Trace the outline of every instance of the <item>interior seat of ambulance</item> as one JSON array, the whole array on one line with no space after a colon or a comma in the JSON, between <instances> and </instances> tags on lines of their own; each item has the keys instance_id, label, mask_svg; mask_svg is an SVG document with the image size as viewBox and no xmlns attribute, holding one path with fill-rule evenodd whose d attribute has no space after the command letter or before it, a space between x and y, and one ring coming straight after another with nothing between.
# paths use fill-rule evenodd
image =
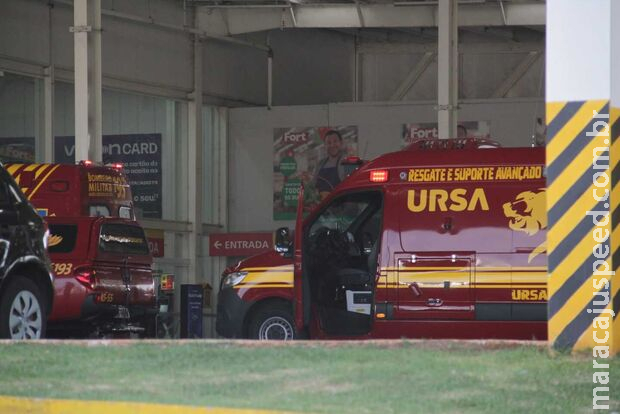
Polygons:
<instances>
[{"instance_id":1,"label":"interior seat of ambulance","mask_svg":"<svg viewBox=\"0 0 620 414\"><path fill-rule=\"evenodd\" d=\"M326 333L344 335L359 335L369 332L371 328L371 310L373 301L376 271L379 248L382 211L381 193L375 192L366 192L349 195L337 200L321 213L310 227L307 239L308 246L306 259L310 293L312 308L319 319L320 326Z\"/></svg>"}]
</instances>

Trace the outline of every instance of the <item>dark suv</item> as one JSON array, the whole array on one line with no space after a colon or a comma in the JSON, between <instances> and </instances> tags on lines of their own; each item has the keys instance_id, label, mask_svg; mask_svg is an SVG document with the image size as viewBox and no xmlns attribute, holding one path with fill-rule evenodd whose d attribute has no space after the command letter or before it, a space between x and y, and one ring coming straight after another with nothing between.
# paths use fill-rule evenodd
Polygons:
<instances>
[{"instance_id":1,"label":"dark suv","mask_svg":"<svg viewBox=\"0 0 620 414\"><path fill-rule=\"evenodd\" d=\"M53 302L53 277L50 271L50 263L46 252L48 236L45 223L25 197L13 179L0 163L0 338L21 339L36 339L45 337L47 318Z\"/></svg>"}]
</instances>

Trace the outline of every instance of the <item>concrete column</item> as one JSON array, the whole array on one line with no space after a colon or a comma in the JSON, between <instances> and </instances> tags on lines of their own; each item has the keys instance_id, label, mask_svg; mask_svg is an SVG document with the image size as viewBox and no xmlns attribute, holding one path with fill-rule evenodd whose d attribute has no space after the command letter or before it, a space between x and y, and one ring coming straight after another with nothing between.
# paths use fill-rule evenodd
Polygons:
<instances>
[{"instance_id":1,"label":"concrete column","mask_svg":"<svg viewBox=\"0 0 620 414\"><path fill-rule=\"evenodd\" d=\"M188 120L189 132L188 183L189 220L192 224L192 230L189 241L189 257L190 261L189 274L189 283L194 283L202 281L203 275L202 229L203 219L203 187L204 183L202 162L203 152L203 118L202 114L203 98L202 49L203 45L200 39L196 34L194 41L194 88L189 105Z\"/></svg>"},{"instance_id":2,"label":"concrete column","mask_svg":"<svg viewBox=\"0 0 620 414\"><path fill-rule=\"evenodd\" d=\"M54 96L55 82L54 57L53 50L54 44L53 15L54 5L48 2L48 65L44 71L44 77L42 85L43 109L41 137L39 151L37 157L38 161L49 163L53 162L54 117Z\"/></svg>"},{"instance_id":3,"label":"concrete column","mask_svg":"<svg viewBox=\"0 0 620 414\"><path fill-rule=\"evenodd\" d=\"M101 0L90 0L92 5L89 11L93 27L89 40L92 46L91 65L90 71L91 75L90 82L92 98L91 106L89 106L89 117L92 121L92 125L90 129L91 140L90 141L89 156L91 160L102 162L102 55L102 37L101 14Z\"/></svg>"},{"instance_id":4,"label":"concrete column","mask_svg":"<svg viewBox=\"0 0 620 414\"><path fill-rule=\"evenodd\" d=\"M45 69L45 76L43 80L43 105L44 109L43 118L43 130L42 153L42 161L50 164L53 160L53 134L54 104L54 67L51 66Z\"/></svg>"},{"instance_id":5,"label":"concrete column","mask_svg":"<svg viewBox=\"0 0 620 414\"><path fill-rule=\"evenodd\" d=\"M620 3L610 0L547 0L547 43L546 50L547 186L549 279L548 284L549 343L557 350L593 349L594 358L606 358L620 349L620 321L617 317L620 306L620 279L615 273L620 265L620 208L620 169L619 112L620 102L620 60L618 48L620 41L620 26L611 23L620 21ZM588 30L573 30L577 26ZM606 363L604 359L598 359L598 363Z\"/></svg>"},{"instance_id":6,"label":"concrete column","mask_svg":"<svg viewBox=\"0 0 620 414\"><path fill-rule=\"evenodd\" d=\"M270 46L267 56L267 108L271 110L273 98L273 51Z\"/></svg>"},{"instance_id":7,"label":"concrete column","mask_svg":"<svg viewBox=\"0 0 620 414\"><path fill-rule=\"evenodd\" d=\"M75 157L76 161L88 159L95 161L101 161L102 157L101 150L101 24L101 7L100 0L74 0L74 26L70 29L74 34L75 104Z\"/></svg>"},{"instance_id":8,"label":"concrete column","mask_svg":"<svg viewBox=\"0 0 620 414\"><path fill-rule=\"evenodd\" d=\"M458 99L458 0L441 0L438 5L438 104L437 108L438 112L438 130L440 138L455 138L457 135Z\"/></svg>"}]
</instances>

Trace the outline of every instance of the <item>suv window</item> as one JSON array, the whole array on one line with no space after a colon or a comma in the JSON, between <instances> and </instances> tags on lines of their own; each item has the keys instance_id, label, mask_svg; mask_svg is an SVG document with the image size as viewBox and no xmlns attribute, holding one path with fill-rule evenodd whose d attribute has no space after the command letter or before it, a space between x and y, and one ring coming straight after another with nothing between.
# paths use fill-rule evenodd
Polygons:
<instances>
[{"instance_id":1,"label":"suv window","mask_svg":"<svg viewBox=\"0 0 620 414\"><path fill-rule=\"evenodd\" d=\"M77 239L78 229L78 225L51 224L49 227L48 249L50 253L71 253L75 248Z\"/></svg>"},{"instance_id":2,"label":"suv window","mask_svg":"<svg viewBox=\"0 0 620 414\"><path fill-rule=\"evenodd\" d=\"M110 216L110 213L108 207L104 205L90 205L89 208L89 215L93 217L97 217L102 216L106 217Z\"/></svg>"},{"instance_id":3,"label":"suv window","mask_svg":"<svg viewBox=\"0 0 620 414\"><path fill-rule=\"evenodd\" d=\"M149 255L149 248L142 228L135 226L120 224L104 224L101 228L99 240L99 249L103 252L128 254L145 255Z\"/></svg>"},{"instance_id":4,"label":"suv window","mask_svg":"<svg viewBox=\"0 0 620 414\"><path fill-rule=\"evenodd\" d=\"M122 206L120 207L119 208L119 217L129 219L131 219L131 209L130 207Z\"/></svg>"}]
</instances>

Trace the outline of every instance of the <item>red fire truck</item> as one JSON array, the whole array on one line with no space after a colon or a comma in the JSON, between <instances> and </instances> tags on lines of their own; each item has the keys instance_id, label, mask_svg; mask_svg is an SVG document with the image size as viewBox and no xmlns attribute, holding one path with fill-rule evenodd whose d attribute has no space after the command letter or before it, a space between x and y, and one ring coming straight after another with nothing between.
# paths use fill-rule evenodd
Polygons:
<instances>
[{"instance_id":1,"label":"red fire truck","mask_svg":"<svg viewBox=\"0 0 620 414\"><path fill-rule=\"evenodd\" d=\"M133 204L131 190L120 164L109 166L96 165L90 162L82 162L76 165L52 164L7 164L6 169L12 174L26 196L48 223L50 233L48 245L54 275L54 304L49 319L49 330L74 332L78 329L84 333L93 334L123 331L142 331L157 311L154 282L151 269L152 259L144 231L134 219Z\"/></svg>"},{"instance_id":2,"label":"red fire truck","mask_svg":"<svg viewBox=\"0 0 620 414\"><path fill-rule=\"evenodd\" d=\"M11 174L26 196L34 205L42 216L109 216L134 219L133 202L129 185L122 169L122 164L114 164L110 166L97 165L89 161L84 161L76 165L64 164L5 164L7 171Z\"/></svg>"},{"instance_id":3,"label":"red fire truck","mask_svg":"<svg viewBox=\"0 0 620 414\"><path fill-rule=\"evenodd\" d=\"M471 147L470 143L453 140L441 145L423 145L418 142L403 150L381 156L359 168L333 190L323 202L302 219L303 205L299 204L294 240L290 240L288 228L279 229L276 234L276 251L249 258L226 270L223 276L218 304L217 331L222 336L268 339L317 338L487 338L546 339L547 264L546 251L545 161L543 148L483 148L497 145Z\"/></svg>"}]
</instances>

